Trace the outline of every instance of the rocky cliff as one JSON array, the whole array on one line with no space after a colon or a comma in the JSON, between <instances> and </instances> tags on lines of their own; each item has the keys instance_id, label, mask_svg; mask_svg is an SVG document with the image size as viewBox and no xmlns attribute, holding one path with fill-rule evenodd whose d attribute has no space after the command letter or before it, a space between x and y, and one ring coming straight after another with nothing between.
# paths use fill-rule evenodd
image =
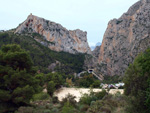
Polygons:
<instances>
[{"instance_id":1,"label":"rocky cliff","mask_svg":"<svg viewBox=\"0 0 150 113\"><path fill-rule=\"evenodd\" d=\"M98 59L99 57L100 51L99 51L101 46L96 46L94 50L92 51L92 55Z\"/></svg>"},{"instance_id":2,"label":"rocky cliff","mask_svg":"<svg viewBox=\"0 0 150 113\"><path fill-rule=\"evenodd\" d=\"M50 43L47 43L37 39L36 40L43 44L46 44L51 50L58 51L63 51L75 54L76 53L86 53L91 54L91 51L88 44L87 39L87 32L84 32L78 29L76 30L70 31L72 30L68 30L59 24L55 23L56 22L49 21L39 17L35 16L31 14L30 14L26 20L23 23L18 26L15 32L16 33L20 34L25 33L31 34L33 33L37 33L43 36L44 39Z\"/></svg>"},{"instance_id":3,"label":"rocky cliff","mask_svg":"<svg viewBox=\"0 0 150 113\"><path fill-rule=\"evenodd\" d=\"M114 19L109 22L108 25L107 29L104 35L102 43L100 50L99 59L100 66L99 67L99 71L106 75L123 75L125 71L129 64L133 62L134 58L141 52L145 51L149 46L150 48L150 0L141 0L139 1L129 8L129 10L125 13L118 19Z\"/></svg>"}]
</instances>

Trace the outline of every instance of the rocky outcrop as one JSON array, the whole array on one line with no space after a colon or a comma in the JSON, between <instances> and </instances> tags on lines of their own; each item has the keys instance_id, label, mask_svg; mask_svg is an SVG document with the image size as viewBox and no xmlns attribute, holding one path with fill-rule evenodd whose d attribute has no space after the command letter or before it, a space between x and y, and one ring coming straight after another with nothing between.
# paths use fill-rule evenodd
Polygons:
<instances>
[{"instance_id":1,"label":"rocky outcrop","mask_svg":"<svg viewBox=\"0 0 150 113\"><path fill-rule=\"evenodd\" d=\"M16 33L22 34L23 33L37 33L43 36L44 36L45 40L49 42L47 46L52 50L57 51L63 51L75 54L76 53L86 53L91 54L91 51L88 44L87 39L87 32L84 32L78 29L71 31L72 30L68 30L59 24L44 19L30 14L26 20L20 25L17 28L15 32ZM42 44L45 42L41 42ZM38 39L37 41L39 41Z\"/></svg>"},{"instance_id":2,"label":"rocky outcrop","mask_svg":"<svg viewBox=\"0 0 150 113\"><path fill-rule=\"evenodd\" d=\"M150 48L150 0L140 0L131 7L130 7L128 11L122 15L119 19L115 19L111 20L108 24L108 26L103 38L102 44L100 50L99 61L100 65L99 67L99 71L106 75L123 75L125 71L129 64L133 62L134 58L141 52L145 51L149 46Z\"/></svg>"}]
</instances>

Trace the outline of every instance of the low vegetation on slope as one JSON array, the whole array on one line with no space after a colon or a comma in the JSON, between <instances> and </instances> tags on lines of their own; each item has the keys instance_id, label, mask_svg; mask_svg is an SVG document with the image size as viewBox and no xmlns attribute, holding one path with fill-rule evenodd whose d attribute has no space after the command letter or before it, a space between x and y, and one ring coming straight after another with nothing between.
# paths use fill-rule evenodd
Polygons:
<instances>
[{"instance_id":1,"label":"low vegetation on slope","mask_svg":"<svg viewBox=\"0 0 150 113\"><path fill-rule=\"evenodd\" d=\"M50 72L50 70L48 70L48 66L52 63L56 63L56 61L58 61L60 62L60 66L58 62L58 64L55 69L57 72L61 72L67 74L73 74L75 72L77 73L83 70L84 59L85 55L83 54L71 54L64 52L57 52L53 51L41 44L34 40L34 38L32 38L32 36L21 35L17 35L11 32L3 32L5 33L0 33L0 48L2 45L11 44L19 44L21 47L22 48L28 51L29 51L31 57L34 63L34 65L38 67L40 71L46 73ZM40 38L40 35L35 35L39 38ZM34 34L33 36L34 37Z\"/></svg>"}]
</instances>

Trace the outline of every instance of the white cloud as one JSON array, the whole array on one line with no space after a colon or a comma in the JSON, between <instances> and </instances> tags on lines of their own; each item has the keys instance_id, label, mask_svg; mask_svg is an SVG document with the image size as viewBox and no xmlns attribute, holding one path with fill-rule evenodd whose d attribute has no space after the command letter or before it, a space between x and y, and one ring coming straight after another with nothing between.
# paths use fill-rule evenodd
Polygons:
<instances>
[{"instance_id":1,"label":"white cloud","mask_svg":"<svg viewBox=\"0 0 150 113\"><path fill-rule=\"evenodd\" d=\"M96 44L97 43L89 42L89 46L92 47L90 46L95 46Z\"/></svg>"}]
</instances>

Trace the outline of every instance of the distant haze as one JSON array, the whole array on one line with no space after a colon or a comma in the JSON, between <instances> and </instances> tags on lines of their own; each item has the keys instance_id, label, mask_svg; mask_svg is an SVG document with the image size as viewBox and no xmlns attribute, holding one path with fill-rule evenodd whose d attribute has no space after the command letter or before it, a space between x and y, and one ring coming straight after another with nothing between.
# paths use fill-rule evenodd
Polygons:
<instances>
[{"instance_id":1,"label":"distant haze","mask_svg":"<svg viewBox=\"0 0 150 113\"><path fill-rule=\"evenodd\" d=\"M53 22L59 23L68 29L72 30L75 29L80 29L88 32L88 41L90 45L90 46L94 45L98 42L102 42L102 39L108 23L111 19L115 18L119 18L123 13L127 11L129 7L139 0L102 0L104 1L98 0L0 0L1 5L0 12L1 17L0 20L0 30L6 30L11 29L16 27L27 18L27 16L31 13L37 16L42 17L48 20L55 21Z\"/></svg>"},{"instance_id":2,"label":"distant haze","mask_svg":"<svg viewBox=\"0 0 150 113\"><path fill-rule=\"evenodd\" d=\"M92 51L97 47L95 46L100 46L101 44L101 42L97 42L95 45L91 45L90 47Z\"/></svg>"}]
</instances>

